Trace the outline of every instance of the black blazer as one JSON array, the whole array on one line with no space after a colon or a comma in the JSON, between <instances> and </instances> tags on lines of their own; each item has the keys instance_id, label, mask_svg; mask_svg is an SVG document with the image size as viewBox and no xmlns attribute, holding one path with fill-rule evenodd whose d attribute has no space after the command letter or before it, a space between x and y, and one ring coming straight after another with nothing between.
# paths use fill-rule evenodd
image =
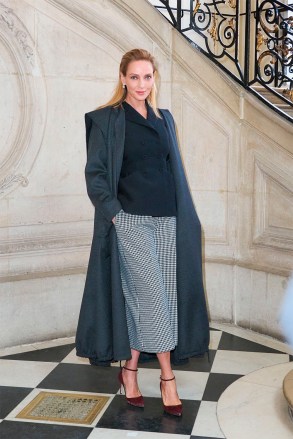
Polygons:
<instances>
[{"instance_id":1,"label":"black blazer","mask_svg":"<svg viewBox=\"0 0 293 439\"><path fill-rule=\"evenodd\" d=\"M157 216L176 216L176 200L174 180L170 166L169 155L170 149L168 133L163 119L157 118L152 108L148 106L147 120L130 105L124 102L123 106L125 110L125 136L123 160L118 188L118 198L124 211L131 214Z\"/></svg>"}]
</instances>

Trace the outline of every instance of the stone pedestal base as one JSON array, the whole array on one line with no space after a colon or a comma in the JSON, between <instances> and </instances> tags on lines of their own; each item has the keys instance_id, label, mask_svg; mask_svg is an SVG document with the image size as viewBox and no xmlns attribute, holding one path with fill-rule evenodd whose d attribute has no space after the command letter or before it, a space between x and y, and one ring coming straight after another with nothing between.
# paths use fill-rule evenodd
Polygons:
<instances>
[{"instance_id":1,"label":"stone pedestal base","mask_svg":"<svg viewBox=\"0 0 293 439\"><path fill-rule=\"evenodd\" d=\"M289 412L292 422L293 420L293 368L285 377L283 383L283 392L286 399L288 403Z\"/></svg>"}]
</instances>

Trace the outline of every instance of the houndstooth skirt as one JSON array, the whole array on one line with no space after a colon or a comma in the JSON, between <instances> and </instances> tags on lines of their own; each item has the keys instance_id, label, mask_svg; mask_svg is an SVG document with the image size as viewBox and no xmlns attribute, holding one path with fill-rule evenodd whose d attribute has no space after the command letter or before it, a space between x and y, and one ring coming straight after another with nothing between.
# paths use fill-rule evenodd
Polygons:
<instances>
[{"instance_id":1,"label":"houndstooth skirt","mask_svg":"<svg viewBox=\"0 0 293 439\"><path fill-rule=\"evenodd\" d=\"M118 244L122 285L125 301L128 332L131 348L141 351L151 353L165 352L173 350L177 344L178 336L176 267L176 217L157 217L128 214L122 210L115 216L115 226L118 240Z\"/></svg>"}]
</instances>

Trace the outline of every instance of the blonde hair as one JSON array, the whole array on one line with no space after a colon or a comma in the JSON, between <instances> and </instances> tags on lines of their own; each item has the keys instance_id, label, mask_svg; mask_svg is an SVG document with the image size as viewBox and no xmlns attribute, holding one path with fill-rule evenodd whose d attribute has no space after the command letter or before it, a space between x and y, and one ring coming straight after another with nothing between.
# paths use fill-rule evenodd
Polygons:
<instances>
[{"instance_id":1,"label":"blonde hair","mask_svg":"<svg viewBox=\"0 0 293 439\"><path fill-rule=\"evenodd\" d=\"M133 61L147 61L151 63L153 67L153 72L155 80L152 88L150 93L147 98L147 102L152 108L157 117L161 117L157 107L156 97L157 91L157 84L159 79L159 75L155 59L147 50L141 49L134 49L124 54L121 60L119 70L119 80L117 84L113 94L110 100L105 104L98 108L103 108L107 106L111 106L116 107L120 106L126 98L127 93L127 89L123 87L121 80L120 75L126 76L128 65Z\"/></svg>"}]
</instances>

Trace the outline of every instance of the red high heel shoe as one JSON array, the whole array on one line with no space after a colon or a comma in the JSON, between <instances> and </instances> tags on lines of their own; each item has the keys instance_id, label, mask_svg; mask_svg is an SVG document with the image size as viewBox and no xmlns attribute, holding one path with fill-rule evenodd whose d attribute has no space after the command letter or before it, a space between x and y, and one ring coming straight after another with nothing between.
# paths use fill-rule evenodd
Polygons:
<instances>
[{"instance_id":1,"label":"red high heel shoe","mask_svg":"<svg viewBox=\"0 0 293 439\"><path fill-rule=\"evenodd\" d=\"M120 368L120 373L119 371L118 379L120 383L120 394L122 394L121 387L122 386L123 386L125 394L126 399L128 403L129 404L134 406L143 408L144 407L144 403L143 396L141 395L137 397L128 398L126 395L126 390L124 382L122 373L122 369L124 369L130 371L136 372L139 370L137 369L130 369L124 366Z\"/></svg>"},{"instance_id":2,"label":"red high heel shoe","mask_svg":"<svg viewBox=\"0 0 293 439\"><path fill-rule=\"evenodd\" d=\"M164 400L163 403L163 405L164 411L168 414L175 416L181 416L182 414L182 404L168 406L164 404ZM160 388L162 400L163 400L162 389L162 381L166 382L167 381L171 381L175 380L175 375L173 378L169 379L162 379L164 378L160 377L161 382L160 383Z\"/></svg>"}]
</instances>

